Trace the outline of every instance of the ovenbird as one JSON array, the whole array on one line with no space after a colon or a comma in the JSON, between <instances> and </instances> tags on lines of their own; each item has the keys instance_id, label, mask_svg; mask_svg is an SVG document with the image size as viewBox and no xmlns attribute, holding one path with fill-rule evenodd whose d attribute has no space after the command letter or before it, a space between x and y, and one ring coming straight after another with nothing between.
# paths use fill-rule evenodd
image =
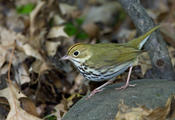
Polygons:
<instances>
[{"instance_id":1,"label":"ovenbird","mask_svg":"<svg viewBox=\"0 0 175 120\"><path fill-rule=\"evenodd\" d=\"M85 78L92 81L98 81L109 80L108 82L101 86L97 88L92 92L90 96L91 96L97 92L101 91L104 86L108 85L112 81L110 79L119 75L129 68L130 66L130 68L126 84L119 89L127 88L129 86L135 86L129 84L129 81L132 68L133 65L136 60L137 56L141 54L142 53L141 49L150 36L150 34L160 27L161 26L156 26L150 30L145 34L133 40L132 40L127 43L118 44L114 43L107 43L91 44L79 43L75 44L68 49L67 53L68 54L61 58L63 60L70 60Z\"/></svg>"}]
</instances>

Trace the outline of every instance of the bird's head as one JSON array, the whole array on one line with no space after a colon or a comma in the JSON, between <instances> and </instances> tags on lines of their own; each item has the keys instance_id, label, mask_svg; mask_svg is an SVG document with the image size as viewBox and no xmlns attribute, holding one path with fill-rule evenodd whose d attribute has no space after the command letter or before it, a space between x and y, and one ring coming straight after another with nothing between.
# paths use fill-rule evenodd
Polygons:
<instances>
[{"instance_id":1,"label":"bird's head","mask_svg":"<svg viewBox=\"0 0 175 120\"><path fill-rule=\"evenodd\" d=\"M61 58L61 60L69 60L75 64L75 65L77 64L81 64L90 58L92 54L91 53L89 47L90 47L89 44L78 43L73 45L68 49L68 50L66 55Z\"/></svg>"}]
</instances>

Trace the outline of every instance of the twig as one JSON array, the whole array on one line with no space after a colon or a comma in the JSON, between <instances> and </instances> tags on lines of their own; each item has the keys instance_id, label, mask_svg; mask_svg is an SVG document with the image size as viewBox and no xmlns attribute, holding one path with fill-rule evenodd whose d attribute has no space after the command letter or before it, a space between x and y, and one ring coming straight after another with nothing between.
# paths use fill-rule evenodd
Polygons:
<instances>
[{"instance_id":1,"label":"twig","mask_svg":"<svg viewBox=\"0 0 175 120\"><path fill-rule=\"evenodd\" d=\"M7 80L10 85L11 83L10 75L12 62L15 50L16 46L16 41L14 41L13 47L14 46L12 50L11 55L9 60L8 69L8 80Z\"/></svg>"},{"instance_id":2,"label":"twig","mask_svg":"<svg viewBox=\"0 0 175 120\"><path fill-rule=\"evenodd\" d=\"M34 33L36 28L35 27L35 19L38 14L43 6L46 4L44 3L46 2L42 1L38 3L35 9L31 12L30 17L30 30L29 28L30 32L30 36L33 36Z\"/></svg>"}]
</instances>

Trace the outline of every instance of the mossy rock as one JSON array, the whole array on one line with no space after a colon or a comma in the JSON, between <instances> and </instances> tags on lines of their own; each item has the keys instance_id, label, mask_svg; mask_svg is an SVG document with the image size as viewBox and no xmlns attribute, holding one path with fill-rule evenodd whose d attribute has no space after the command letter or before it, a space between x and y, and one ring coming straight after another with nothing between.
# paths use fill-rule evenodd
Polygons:
<instances>
[{"instance_id":1,"label":"mossy rock","mask_svg":"<svg viewBox=\"0 0 175 120\"><path fill-rule=\"evenodd\" d=\"M90 99L86 100L86 96L76 103L68 112L63 118L63 120L114 120L116 114L118 109L118 104L121 103L121 100L124 100L124 103L129 106L134 107L138 106L139 105L144 105L149 108L154 108L162 106L164 106L169 96L170 96L175 93L175 81L164 80L152 79L142 79L144 80L139 80L131 81L131 84L136 84L136 87L133 88L131 87L125 90L119 91L114 88L116 88L120 86L125 83L111 85L106 87L103 92L98 93L92 97Z\"/></svg>"}]
</instances>

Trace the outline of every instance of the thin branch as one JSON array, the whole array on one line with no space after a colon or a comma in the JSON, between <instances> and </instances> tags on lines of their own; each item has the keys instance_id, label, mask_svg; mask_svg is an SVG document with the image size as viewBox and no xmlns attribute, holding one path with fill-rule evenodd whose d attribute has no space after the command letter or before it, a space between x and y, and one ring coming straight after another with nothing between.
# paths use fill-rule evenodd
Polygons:
<instances>
[{"instance_id":1,"label":"thin branch","mask_svg":"<svg viewBox=\"0 0 175 120\"><path fill-rule=\"evenodd\" d=\"M15 50L16 46L16 40L13 45L14 46L12 50L11 55L9 60L8 69L8 82L10 85L11 81L10 75L12 62Z\"/></svg>"}]
</instances>

